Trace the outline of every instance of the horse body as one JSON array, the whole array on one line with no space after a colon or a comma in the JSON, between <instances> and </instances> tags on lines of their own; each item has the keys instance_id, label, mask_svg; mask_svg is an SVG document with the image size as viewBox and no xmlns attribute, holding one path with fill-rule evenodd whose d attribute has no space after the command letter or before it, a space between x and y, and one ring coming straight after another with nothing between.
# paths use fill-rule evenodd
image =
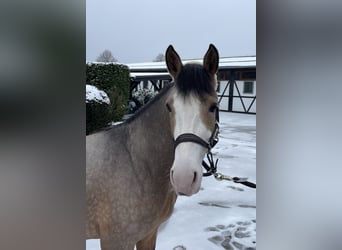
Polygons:
<instances>
[{"instance_id":1,"label":"horse body","mask_svg":"<svg viewBox=\"0 0 342 250\"><path fill-rule=\"evenodd\" d=\"M137 114L126 122L103 131L86 136L86 186L87 208L86 239L100 238L101 250L132 250L136 244L138 250L151 250L155 249L158 226L171 215L177 195L191 195L197 193L200 188L202 173L201 162L207 150L205 146L215 128L215 111L217 106L216 85L216 74L218 66L218 51L211 44L204 58L204 66L198 65L183 66L180 58L171 45L166 51L166 61L168 69L175 83L164 88L160 94L139 110ZM197 144L192 140L185 140L184 135L194 134L203 141Z\"/></svg>"},{"instance_id":2,"label":"horse body","mask_svg":"<svg viewBox=\"0 0 342 250\"><path fill-rule=\"evenodd\" d=\"M168 113L165 107L166 92L146 110L129 122L95 134L87 136L87 221L86 228L87 238L101 238L101 249L132 249L135 243L156 232L158 226L171 215L176 196L169 180L169 173L174 157L173 139L170 130L168 119ZM124 246L118 243L123 242Z\"/></svg>"}]
</instances>

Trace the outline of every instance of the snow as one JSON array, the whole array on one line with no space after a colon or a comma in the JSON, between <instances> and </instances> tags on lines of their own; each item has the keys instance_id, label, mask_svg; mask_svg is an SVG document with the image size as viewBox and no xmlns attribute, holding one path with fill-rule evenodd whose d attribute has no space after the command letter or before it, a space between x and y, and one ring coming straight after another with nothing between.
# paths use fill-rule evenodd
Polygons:
<instances>
[{"instance_id":1,"label":"snow","mask_svg":"<svg viewBox=\"0 0 342 250\"><path fill-rule=\"evenodd\" d=\"M89 101L94 101L100 103L105 103L110 104L110 100L108 96L104 91L100 90L96 87L92 85L86 85L86 103L91 102Z\"/></svg>"},{"instance_id":2,"label":"snow","mask_svg":"<svg viewBox=\"0 0 342 250\"><path fill-rule=\"evenodd\" d=\"M213 176L208 177L203 177L201 190L196 194L190 197L178 197L173 213L169 220L160 226L157 241L156 250L185 250L247 249L256 249L256 190L243 185L227 181L217 181ZM214 158L219 158L218 167L218 172L234 177L248 177L248 181L256 182L256 116L254 115L220 112L220 140L213 150ZM86 245L86 250L100 250L99 240L87 240Z\"/></svg>"}]
</instances>

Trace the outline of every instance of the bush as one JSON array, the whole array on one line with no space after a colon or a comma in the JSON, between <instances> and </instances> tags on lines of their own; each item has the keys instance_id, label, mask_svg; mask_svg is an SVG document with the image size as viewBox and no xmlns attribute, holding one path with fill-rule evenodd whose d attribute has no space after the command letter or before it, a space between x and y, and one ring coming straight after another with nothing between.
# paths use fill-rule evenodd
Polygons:
<instances>
[{"instance_id":1,"label":"bush","mask_svg":"<svg viewBox=\"0 0 342 250\"><path fill-rule=\"evenodd\" d=\"M117 121L121 120L124 114L126 113L130 87L130 81L129 70L127 66L119 64L113 63L88 63L86 66L86 84L93 85L106 92L110 100L109 111L109 115L112 121Z\"/></svg>"},{"instance_id":2,"label":"bush","mask_svg":"<svg viewBox=\"0 0 342 250\"><path fill-rule=\"evenodd\" d=\"M99 103L92 101L93 102L86 103L86 135L87 135L101 128L108 126L111 121L111 119L109 109L110 109L108 104L103 103Z\"/></svg>"},{"instance_id":3,"label":"bush","mask_svg":"<svg viewBox=\"0 0 342 250\"><path fill-rule=\"evenodd\" d=\"M110 108L110 101L107 94L103 91L99 90L94 86L86 85L86 135L87 135L94 131L109 125L111 121Z\"/></svg>"},{"instance_id":4,"label":"bush","mask_svg":"<svg viewBox=\"0 0 342 250\"><path fill-rule=\"evenodd\" d=\"M158 93L148 89L140 89L138 90L133 92L132 95L132 99L135 103L137 105L136 109L138 109L144 105L150 100Z\"/></svg>"}]
</instances>

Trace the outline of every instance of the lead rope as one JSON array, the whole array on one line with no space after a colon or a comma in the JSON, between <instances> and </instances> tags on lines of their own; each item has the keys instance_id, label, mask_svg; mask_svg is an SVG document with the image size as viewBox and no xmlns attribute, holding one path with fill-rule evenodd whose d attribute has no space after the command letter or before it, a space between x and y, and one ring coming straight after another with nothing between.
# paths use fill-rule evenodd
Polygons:
<instances>
[{"instance_id":1,"label":"lead rope","mask_svg":"<svg viewBox=\"0 0 342 250\"><path fill-rule=\"evenodd\" d=\"M214 175L215 179L219 181L225 180L230 181L241 184L247 186L251 188L256 188L256 184L251 182L247 181L248 178L235 177L231 177L227 175L223 175L222 173L218 173L217 171L217 167L218 159L215 160L217 161L214 161L213 156L211 152L211 150L209 150L209 151L207 154L207 159L209 163L209 166L203 159L202 164L202 165L206 170L208 172L204 173L203 172L203 176L208 177L206 176Z\"/></svg>"}]
</instances>

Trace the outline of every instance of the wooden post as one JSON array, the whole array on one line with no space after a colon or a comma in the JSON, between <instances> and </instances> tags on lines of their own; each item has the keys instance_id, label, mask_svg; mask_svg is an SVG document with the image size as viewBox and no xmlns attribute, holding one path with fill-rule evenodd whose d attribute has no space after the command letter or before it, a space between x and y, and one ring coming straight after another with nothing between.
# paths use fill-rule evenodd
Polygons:
<instances>
[{"instance_id":1,"label":"wooden post","mask_svg":"<svg viewBox=\"0 0 342 250\"><path fill-rule=\"evenodd\" d=\"M234 72L232 69L229 73L229 80L228 84L229 84L228 103L228 112L232 112L233 110L233 103L234 89L234 85L235 81L234 76Z\"/></svg>"}]
</instances>

